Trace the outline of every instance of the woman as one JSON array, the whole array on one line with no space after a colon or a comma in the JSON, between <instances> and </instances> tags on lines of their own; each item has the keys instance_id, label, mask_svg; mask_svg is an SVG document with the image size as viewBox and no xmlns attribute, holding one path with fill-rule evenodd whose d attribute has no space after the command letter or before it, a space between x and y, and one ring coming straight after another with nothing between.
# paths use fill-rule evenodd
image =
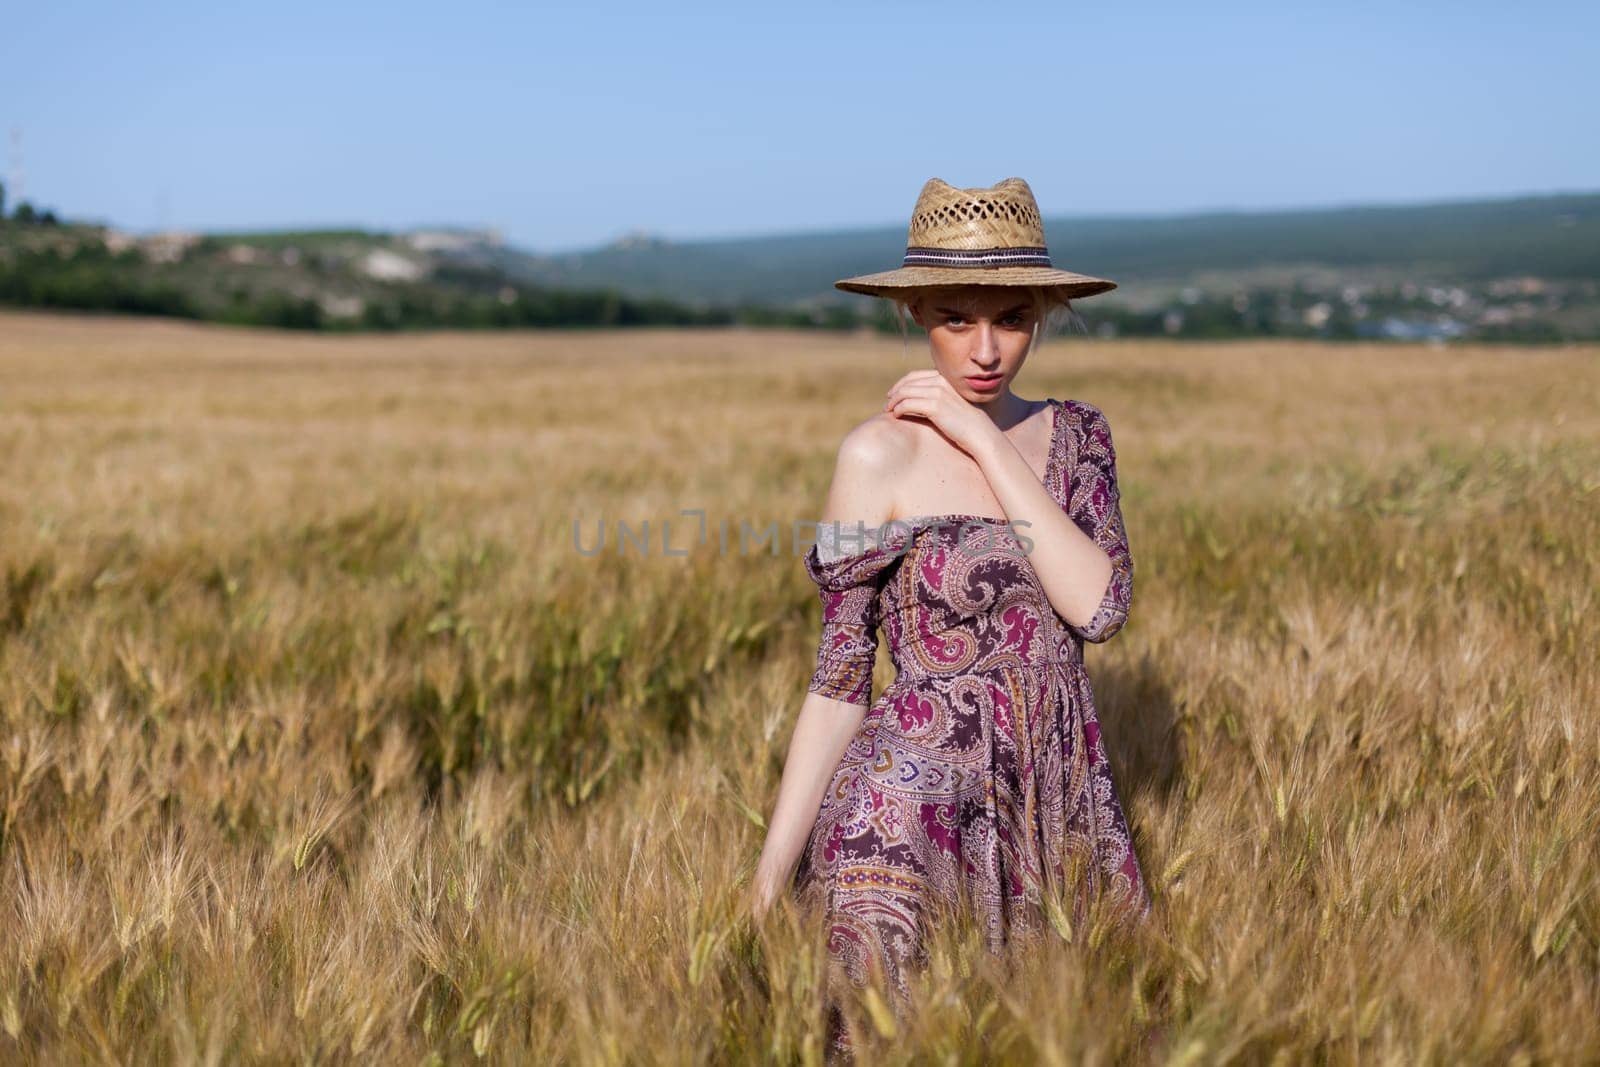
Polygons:
<instances>
[{"instance_id":1,"label":"woman","mask_svg":"<svg viewBox=\"0 0 1600 1067\"><path fill-rule=\"evenodd\" d=\"M993 951L1039 935L1048 923L1081 922L1091 892L1109 891L1125 914L1143 918L1150 904L1102 744L1081 643L1106 641L1124 625L1132 596L1132 562L1123 526L1110 430L1102 412L1084 401L1022 400L1010 388L1052 309L1115 287L1113 282L1051 267L1033 194L1014 177L987 189L956 189L934 178L918 197L902 268L837 282L839 289L891 298L928 332L933 368L906 373L888 392L882 412L855 427L842 442L816 545L804 560L823 602L822 636L751 892L757 916L787 887L825 913L830 954L857 984L877 972L904 998L908 968L921 961L925 931L942 914L975 917ZM874 703L869 693L879 630L886 632L898 676ZM847 1047L835 1012L834 1041Z\"/></svg>"}]
</instances>

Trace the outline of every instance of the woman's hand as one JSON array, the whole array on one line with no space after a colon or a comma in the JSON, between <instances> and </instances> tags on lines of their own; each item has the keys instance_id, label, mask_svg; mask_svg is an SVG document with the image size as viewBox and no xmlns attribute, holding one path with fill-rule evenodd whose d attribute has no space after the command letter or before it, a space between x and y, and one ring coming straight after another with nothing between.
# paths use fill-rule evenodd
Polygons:
<instances>
[{"instance_id":1,"label":"woman's hand","mask_svg":"<svg viewBox=\"0 0 1600 1067\"><path fill-rule=\"evenodd\" d=\"M745 903L746 909L751 916L758 921L764 917L773 905L779 894L779 886L762 870L758 870L746 892Z\"/></svg>"},{"instance_id":2,"label":"woman's hand","mask_svg":"<svg viewBox=\"0 0 1600 1067\"><path fill-rule=\"evenodd\" d=\"M884 410L898 417L914 415L926 418L953 443L975 457L986 447L995 444L995 438L1004 436L987 415L959 394L937 370L923 369L906 373L887 393Z\"/></svg>"}]
</instances>

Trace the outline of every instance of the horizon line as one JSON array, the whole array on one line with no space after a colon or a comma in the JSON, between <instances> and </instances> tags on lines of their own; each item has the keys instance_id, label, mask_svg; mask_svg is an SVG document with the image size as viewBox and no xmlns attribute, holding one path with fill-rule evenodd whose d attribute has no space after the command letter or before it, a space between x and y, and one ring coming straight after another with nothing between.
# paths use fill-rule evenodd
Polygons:
<instances>
[{"instance_id":1,"label":"horizon line","mask_svg":"<svg viewBox=\"0 0 1600 1067\"><path fill-rule=\"evenodd\" d=\"M204 236L256 236L298 232L319 233L349 231L375 235L398 236L424 232L459 232L496 234L503 245L537 256L573 255L601 251L628 239L653 240L675 245L698 245L859 233L902 228L906 223L821 224L774 229L676 236L660 230L637 226L619 230L608 240L555 247L540 247L508 239L504 225L455 222L414 223L398 227L335 221L286 223L263 226L246 225L125 227L100 217L70 217L62 214L61 221L102 227L119 232L144 237L166 234L190 234ZM1169 220L1222 215L1251 216L1333 212L1364 209L1399 209L1600 195L1600 187L1532 190L1498 194L1469 194L1428 199L1329 201L1267 207L1214 206L1093 214L1044 214L1045 223ZM47 206L24 199L37 210L47 210Z\"/></svg>"}]
</instances>

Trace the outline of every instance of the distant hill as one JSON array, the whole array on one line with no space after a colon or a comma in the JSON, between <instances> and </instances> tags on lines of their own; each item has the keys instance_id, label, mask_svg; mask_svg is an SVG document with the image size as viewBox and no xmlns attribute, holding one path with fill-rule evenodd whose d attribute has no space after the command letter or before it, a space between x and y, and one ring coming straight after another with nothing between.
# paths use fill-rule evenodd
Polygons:
<instances>
[{"instance_id":1,"label":"distant hill","mask_svg":"<svg viewBox=\"0 0 1600 1067\"><path fill-rule=\"evenodd\" d=\"M0 220L0 305L160 315L246 325L319 330L387 330L446 327L487 328L729 324L739 320L723 309L697 309L662 299L632 297L611 289L580 291L521 283L493 267L478 265L484 251L499 247L495 234L468 230L429 230L400 235L354 230L208 234L173 232L137 236L101 226L32 216ZM795 325L811 325L810 316L797 314Z\"/></svg>"},{"instance_id":2,"label":"distant hill","mask_svg":"<svg viewBox=\"0 0 1600 1067\"><path fill-rule=\"evenodd\" d=\"M890 327L879 302L834 290L834 279L896 265L906 238L901 226L698 241L670 241L639 232L592 250L551 256L507 245L495 231L441 228L395 233L356 230L133 234L20 209L0 222L0 304L155 314L243 324L325 330L742 324L841 329ZM1098 336L1248 337L1254 336L1539 342L1600 339L1600 194L1569 194L1459 203L1045 220L1052 256L1060 266L1117 280L1120 288L1079 305L1084 324Z\"/></svg>"},{"instance_id":3,"label":"distant hill","mask_svg":"<svg viewBox=\"0 0 1600 1067\"><path fill-rule=\"evenodd\" d=\"M1558 281L1600 279L1600 192L1451 203L1180 215L1045 219L1046 235L1058 266L1118 280L1122 288L1095 301L1141 303L1140 283L1159 283L1158 290L1210 278L1214 287L1230 278L1257 280L1276 275L1280 281L1301 274L1472 284L1519 275ZM859 299L832 289L835 278L897 266L905 244L905 227L891 227L682 242L634 237L585 252L543 256L507 247L485 252L508 275L545 285L608 289L701 304Z\"/></svg>"}]
</instances>

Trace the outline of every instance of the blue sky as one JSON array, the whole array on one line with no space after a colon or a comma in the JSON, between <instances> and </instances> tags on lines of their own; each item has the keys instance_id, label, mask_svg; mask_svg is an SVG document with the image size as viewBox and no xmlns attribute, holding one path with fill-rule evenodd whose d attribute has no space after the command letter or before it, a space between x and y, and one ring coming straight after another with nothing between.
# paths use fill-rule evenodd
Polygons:
<instances>
[{"instance_id":1,"label":"blue sky","mask_svg":"<svg viewBox=\"0 0 1600 1067\"><path fill-rule=\"evenodd\" d=\"M1600 189L1600 138L1593 137L1600 4L1151 4L761 4L457 3L90 3L37 0L0 6L0 171L11 185L9 131L20 128L27 198L64 214L134 229L355 225L391 229L438 223L496 227L512 242L542 251L594 245L639 228L677 239L904 223L921 183L935 175L960 186L987 185L1015 173L1030 181L1047 215L1111 215L1411 201Z\"/></svg>"}]
</instances>

